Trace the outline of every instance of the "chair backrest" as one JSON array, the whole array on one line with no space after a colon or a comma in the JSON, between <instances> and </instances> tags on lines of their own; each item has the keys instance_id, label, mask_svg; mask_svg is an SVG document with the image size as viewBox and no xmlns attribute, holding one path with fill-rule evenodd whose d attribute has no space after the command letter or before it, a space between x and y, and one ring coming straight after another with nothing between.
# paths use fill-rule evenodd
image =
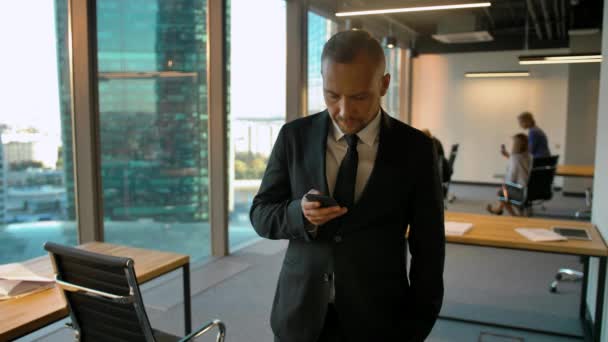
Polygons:
<instances>
[{"instance_id":1,"label":"chair backrest","mask_svg":"<svg viewBox=\"0 0 608 342\"><path fill-rule=\"evenodd\" d=\"M449 156L448 163L451 169L453 170L454 163L458 152L459 144L453 144L451 148L450 154Z\"/></svg>"},{"instance_id":2,"label":"chair backrest","mask_svg":"<svg viewBox=\"0 0 608 342\"><path fill-rule=\"evenodd\" d=\"M559 156L551 156L549 157L533 158L532 169L531 169L526 192L526 202L529 203L538 200L548 200L552 198L553 193L552 188Z\"/></svg>"},{"instance_id":3,"label":"chair backrest","mask_svg":"<svg viewBox=\"0 0 608 342\"><path fill-rule=\"evenodd\" d=\"M69 307L72 324L78 335L79 341L134 341L151 342L155 341L154 337L143 303L136 278L132 259L103 255L68 246L48 242L43 246L49 252L56 274L57 285L62 289Z\"/></svg>"}]
</instances>

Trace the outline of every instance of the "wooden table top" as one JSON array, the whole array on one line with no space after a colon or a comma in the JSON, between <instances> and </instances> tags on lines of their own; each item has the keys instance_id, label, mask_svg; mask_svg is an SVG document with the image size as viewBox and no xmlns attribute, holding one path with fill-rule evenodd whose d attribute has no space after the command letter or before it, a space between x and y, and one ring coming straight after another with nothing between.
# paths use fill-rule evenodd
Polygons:
<instances>
[{"instance_id":1,"label":"wooden table top","mask_svg":"<svg viewBox=\"0 0 608 342\"><path fill-rule=\"evenodd\" d=\"M570 165L564 164L566 165L558 165L556 171L556 175L560 176L579 177L587 177L591 178L594 177L594 165Z\"/></svg>"},{"instance_id":2,"label":"wooden table top","mask_svg":"<svg viewBox=\"0 0 608 342\"><path fill-rule=\"evenodd\" d=\"M567 254L593 256L608 256L608 248L597 229L592 223L577 221L544 219L521 217L484 215L456 212L446 212L445 221L465 222L474 224L472 228L462 236L446 236L447 242L494 247L501 247L533 251L551 252ZM549 229L554 226L583 228L587 230L592 239L591 241L575 240L548 242L532 242L515 231L516 228L545 228Z\"/></svg>"},{"instance_id":3,"label":"wooden table top","mask_svg":"<svg viewBox=\"0 0 608 342\"><path fill-rule=\"evenodd\" d=\"M68 315L67 305L59 289L56 287L15 299L0 301L0 341L10 340L31 332L63 318ZM142 284L161 275L179 268L189 263L189 256L173 253L115 245L106 243L95 242L77 246L80 248L97 253L123 257L131 257L134 261L134 266L138 282ZM49 257L46 255L23 262L29 268L37 273L50 277L54 277L52 265Z\"/></svg>"}]
</instances>

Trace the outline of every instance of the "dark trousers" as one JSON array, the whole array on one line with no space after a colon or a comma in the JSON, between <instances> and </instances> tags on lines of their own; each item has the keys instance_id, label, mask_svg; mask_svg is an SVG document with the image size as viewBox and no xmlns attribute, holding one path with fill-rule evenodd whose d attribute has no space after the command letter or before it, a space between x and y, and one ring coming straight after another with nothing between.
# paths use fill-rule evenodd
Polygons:
<instances>
[{"instance_id":1,"label":"dark trousers","mask_svg":"<svg viewBox=\"0 0 608 342\"><path fill-rule=\"evenodd\" d=\"M316 342L347 342L347 339L343 335L341 326L340 326L337 312L333 303L328 304L328 308L323 327L319 338ZM275 342L289 342L287 341L280 341L275 335Z\"/></svg>"},{"instance_id":2,"label":"dark trousers","mask_svg":"<svg viewBox=\"0 0 608 342\"><path fill-rule=\"evenodd\" d=\"M318 342L345 342L347 341L342 332L342 328L339 321L337 312L333 303L329 303L327 312L324 324Z\"/></svg>"}]
</instances>

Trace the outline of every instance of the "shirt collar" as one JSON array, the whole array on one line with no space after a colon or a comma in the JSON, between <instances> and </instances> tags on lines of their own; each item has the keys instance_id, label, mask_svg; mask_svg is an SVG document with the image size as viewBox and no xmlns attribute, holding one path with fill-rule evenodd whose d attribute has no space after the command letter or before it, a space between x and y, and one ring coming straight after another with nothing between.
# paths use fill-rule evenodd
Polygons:
<instances>
[{"instance_id":1,"label":"shirt collar","mask_svg":"<svg viewBox=\"0 0 608 342\"><path fill-rule=\"evenodd\" d=\"M382 112L380 108L377 114L373 120L366 126L362 130L357 133L358 138L365 144L372 147L375 141L379 134ZM333 129L333 136L336 142L343 138L344 134L339 127L332 117Z\"/></svg>"}]
</instances>

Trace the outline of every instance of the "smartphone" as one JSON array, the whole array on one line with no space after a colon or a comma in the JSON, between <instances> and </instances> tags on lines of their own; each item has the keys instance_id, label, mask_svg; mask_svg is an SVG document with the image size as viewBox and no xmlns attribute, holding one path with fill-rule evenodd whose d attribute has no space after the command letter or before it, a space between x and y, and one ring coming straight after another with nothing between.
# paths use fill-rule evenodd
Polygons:
<instances>
[{"instance_id":1,"label":"smartphone","mask_svg":"<svg viewBox=\"0 0 608 342\"><path fill-rule=\"evenodd\" d=\"M326 207L339 206L339 205L335 199L331 197L325 195L315 194L310 193L305 195L305 196L308 201L315 202L320 202L321 206L322 207Z\"/></svg>"}]
</instances>

